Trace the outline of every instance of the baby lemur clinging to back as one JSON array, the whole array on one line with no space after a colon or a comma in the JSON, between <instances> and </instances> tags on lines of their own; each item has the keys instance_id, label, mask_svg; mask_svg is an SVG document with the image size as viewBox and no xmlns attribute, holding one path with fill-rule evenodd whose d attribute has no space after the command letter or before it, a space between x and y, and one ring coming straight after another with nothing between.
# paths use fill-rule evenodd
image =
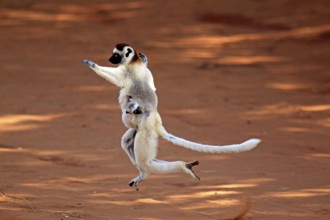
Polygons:
<instances>
[{"instance_id":1,"label":"baby lemur clinging to back","mask_svg":"<svg viewBox=\"0 0 330 220\"><path fill-rule=\"evenodd\" d=\"M146 57L137 53L129 44L118 44L114 49L111 57L109 61L114 64L118 64L118 67L102 67L89 60L83 61L87 65L99 75L119 87L120 87L119 103L121 107L123 123L129 128L122 138L122 147L127 154L134 165L136 165L141 175L131 181L130 185L136 185L148 176L151 172L159 173L182 172L187 173L198 179L198 177L192 172L191 167L198 164L198 162L187 163L183 162L166 162L155 159L157 154L158 138L160 136L172 143L196 151L210 153L231 153L245 151L252 149L261 141L258 139L251 139L240 144L220 146L207 145L193 142L180 138L168 133L165 129L162 124L161 118L157 110L158 101L152 75L146 64ZM130 109L134 109L133 114Z\"/></svg>"}]
</instances>

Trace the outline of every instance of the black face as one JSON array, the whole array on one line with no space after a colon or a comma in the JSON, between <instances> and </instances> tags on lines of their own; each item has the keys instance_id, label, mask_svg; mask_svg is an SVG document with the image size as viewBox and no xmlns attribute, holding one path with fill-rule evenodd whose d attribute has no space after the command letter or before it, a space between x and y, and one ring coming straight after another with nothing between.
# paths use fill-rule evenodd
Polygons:
<instances>
[{"instance_id":1,"label":"black face","mask_svg":"<svg viewBox=\"0 0 330 220\"><path fill-rule=\"evenodd\" d=\"M109 62L113 64L119 64L120 63L122 58L121 55L120 55L117 53L113 53L111 57L109 58Z\"/></svg>"}]
</instances>

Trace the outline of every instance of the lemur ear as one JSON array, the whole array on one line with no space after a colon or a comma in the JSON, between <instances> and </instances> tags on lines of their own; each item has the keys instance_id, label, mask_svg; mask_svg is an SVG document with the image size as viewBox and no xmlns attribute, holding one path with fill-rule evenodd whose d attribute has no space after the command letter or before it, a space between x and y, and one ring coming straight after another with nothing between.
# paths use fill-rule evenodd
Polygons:
<instances>
[{"instance_id":1,"label":"lemur ear","mask_svg":"<svg viewBox=\"0 0 330 220\"><path fill-rule=\"evenodd\" d=\"M133 52L129 47L127 50L127 53L125 55L126 57L130 56L128 55Z\"/></svg>"}]
</instances>

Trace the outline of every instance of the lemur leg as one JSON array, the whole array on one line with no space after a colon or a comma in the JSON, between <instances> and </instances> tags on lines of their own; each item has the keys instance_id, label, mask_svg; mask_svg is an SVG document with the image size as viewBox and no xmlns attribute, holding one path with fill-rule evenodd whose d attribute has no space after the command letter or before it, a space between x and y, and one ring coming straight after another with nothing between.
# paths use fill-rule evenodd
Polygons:
<instances>
[{"instance_id":1,"label":"lemur leg","mask_svg":"<svg viewBox=\"0 0 330 220\"><path fill-rule=\"evenodd\" d=\"M134 144L135 136L137 132L137 130L132 128L129 128L122 137L121 140L121 146L122 148L128 156L131 161L133 165L137 165L136 164L134 149Z\"/></svg>"},{"instance_id":2,"label":"lemur leg","mask_svg":"<svg viewBox=\"0 0 330 220\"><path fill-rule=\"evenodd\" d=\"M136 177L130 181L129 186L133 187L133 186L137 187L136 186L150 175L150 173L148 172L146 172L142 170L140 170L140 175Z\"/></svg>"},{"instance_id":3,"label":"lemur leg","mask_svg":"<svg viewBox=\"0 0 330 220\"><path fill-rule=\"evenodd\" d=\"M148 178L151 172L150 168L150 164L152 160L156 157L157 151L157 147L158 139L153 136L153 133L150 133L143 128L138 130L135 136L134 143L134 150L136 165L139 169L140 173L140 175L133 179L129 184L131 186L135 186L145 179Z\"/></svg>"},{"instance_id":4,"label":"lemur leg","mask_svg":"<svg viewBox=\"0 0 330 220\"><path fill-rule=\"evenodd\" d=\"M142 168L139 167L136 163L134 148L135 134L136 136L137 130L130 128L125 133L122 138L121 145L123 150L125 151L132 163L138 170L140 174L140 175L133 180L128 184L131 186L135 186L140 182L141 182L144 176L144 172Z\"/></svg>"},{"instance_id":5,"label":"lemur leg","mask_svg":"<svg viewBox=\"0 0 330 220\"><path fill-rule=\"evenodd\" d=\"M148 177L152 173L160 174L179 173L183 173L187 174L191 176L195 179L200 180L200 179L195 173L192 168L200 163L198 161L190 162L176 161L170 162L156 159L158 142L158 136L154 132L142 129L137 132L134 143L134 148L136 163L137 167L141 168L140 175L132 180L129 184L131 186L135 186Z\"/></svg>"},{"instance_id":6,"label":"lemur leg","mask_svg":"<svg viewBox=\"0 0 330 220\"><path fill-rule=\"evenodd\" d=\"M151 165L150 169L152 173L163 174L175 173L179 173L182 172L191 176L195 179L200 180L199 175L198 177L192 169L192 167L198 165L199 163L198 161L188 162L189 163L182 161L172 161L172 162L155 159L151 161Z\"/></svg>"},{"instance_id":7,"label":"lemur leg","mask_svg":"<svg viewBox=\"0 0 330 220\"><path fill-rule=\"evenodd\" d=\"M174 161L172 162L155 159L153 159L147 168L148 172L141 170L140 171L140 175L131 180L129 184L130 187L136 186L150 175L150 173L163 174L175 173L179 173L182 172L191 176L195 179L200 180L199 175L198 177L192 169L192 167L198 165L199 163L198 161L188 162L188 163L181 161Z\"/></svg>"}]
</instances>

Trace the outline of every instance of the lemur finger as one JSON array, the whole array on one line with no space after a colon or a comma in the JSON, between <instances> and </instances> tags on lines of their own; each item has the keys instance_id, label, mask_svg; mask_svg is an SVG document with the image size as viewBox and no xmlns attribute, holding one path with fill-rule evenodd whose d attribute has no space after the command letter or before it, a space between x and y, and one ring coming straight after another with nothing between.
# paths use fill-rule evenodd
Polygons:
<instances>
[{"instance_id":1,"label":"lemur finger","mask_svg":"<svg viewBox=\"0 0 330 220\"><path fill-rule=\"evenodd\" d=\"M84 59L83 62L84 64L90 67L94 68L96 64L92 61L87 59Z\"/></svg>"}]
</instances>

